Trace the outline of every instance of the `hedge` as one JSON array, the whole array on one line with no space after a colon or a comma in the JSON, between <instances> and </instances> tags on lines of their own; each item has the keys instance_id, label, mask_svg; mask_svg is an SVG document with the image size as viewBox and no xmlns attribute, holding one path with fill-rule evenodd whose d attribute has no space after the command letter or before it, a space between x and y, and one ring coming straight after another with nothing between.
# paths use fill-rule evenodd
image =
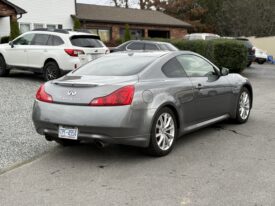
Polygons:
<instances>
[{"instance_id":1,"label":"hedge","mask_svg":"<svg viewBox=\"0 0 275 206\"><path fill-rule=\"evenodd\" d=\"M222 39L210 40L204 41L206 40L194 40L190 41L186 40L178 40L156 39L152 39L150 40L170 42L179 49L182 50L192 51L197 53L203 56L208 59L212 62L219 67L225 67L229 69L231 73L240 73L246 68L248 60L247 57L248 57L247 48L243 44L236 40Z\"/></svg>"},{"instance_id":2,"label":"hedge","mask_svg":"<svg viewBox=\"0 0 275 206\"><path fill-rule=\"evenodd\" d=\"M202 40L186 41L188 40L180 41L171 41L175 46L181 50L186 50L195 52L205 57L211 61L216 65L221 68L221 67L225 67L229 69L231 73L240 73L246 68L248 59L246 58L248 57L247 48L241 43L235 40L216 39L218 40L210 40L206 41Z\"/></svg>"}]
</instances>

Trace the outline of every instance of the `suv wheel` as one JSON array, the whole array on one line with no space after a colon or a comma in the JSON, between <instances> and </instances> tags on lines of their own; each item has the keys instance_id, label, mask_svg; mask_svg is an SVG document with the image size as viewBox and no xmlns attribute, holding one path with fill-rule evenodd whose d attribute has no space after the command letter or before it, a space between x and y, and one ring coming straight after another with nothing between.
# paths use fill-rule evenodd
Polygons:
<instances>
[{"instance_id":1,"label":"suv wheel","mask_svg":"<svg viewBox=\"0 0 275 206\"><path fill-rule=\"evenodd\" d=\"M147 149L149 153L150 154L154 156L164 156L168 154L172 151L177 135L177 124L174 113L168 108L163 108L157 113L152 125L151 134L150 144L148 148Z\"/></svg>"},{"instance_id":2,"label":"suv wheel","mask_svg":"<svg viewBox=\"0 0 275 206\"><path fill-rule=\"evenodd\" d=\"M7 69L7 67L4 57L0 55L0 77L3 77L8 75L10 71L10 70Z\"/></svg>"},{"instance_id":3,"label":"suv wheel","mask_svg":"<svg viewBox=\"0 0 275 206\"><path fill-rule=\"evenodd\" d=\"M59 67L56 62L50 61L52 62L47 62L44 67L44 77L45 81L48 81L53 80L59 78L61 73Z\"/></svg>"}]
</instances>

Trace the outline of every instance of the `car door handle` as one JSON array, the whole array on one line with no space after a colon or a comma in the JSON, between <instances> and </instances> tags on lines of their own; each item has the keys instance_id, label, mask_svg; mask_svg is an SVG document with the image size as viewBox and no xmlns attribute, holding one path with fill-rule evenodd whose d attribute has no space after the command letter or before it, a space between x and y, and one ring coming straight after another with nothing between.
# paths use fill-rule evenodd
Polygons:
<instances>
[{"instance_id":1,"label":"car door handle","mask_svg":"<svg viewBox=\"0 0 275 206\"><path fill-rule=\"evenodd\" d=\"M196 89L202 89L203 87L203 86L200 82L196 87Z\"/></svg>"}]
</instances>

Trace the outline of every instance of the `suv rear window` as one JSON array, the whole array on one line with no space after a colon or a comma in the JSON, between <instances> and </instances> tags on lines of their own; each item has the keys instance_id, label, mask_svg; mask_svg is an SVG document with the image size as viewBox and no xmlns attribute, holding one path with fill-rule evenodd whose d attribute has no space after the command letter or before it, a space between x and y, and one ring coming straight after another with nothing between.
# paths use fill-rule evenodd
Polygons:
<instances>
[{"instance_id":1,"label":"suv rear window","mask_svg":"<svg viewBox=\"0 0 275 206\"><path fill-rule=\"evenodd\" d=\"M129 76L134 75L139 73L156 59L158 57L146 56L136 56L126 55L116 56L108 55L103 57L102 57L90 62L79 69L74 71L74 75L78 75L80 76L84 75L93 76Z\"/></svg>"},{"instance_id":2,"label":"suv rear window","mask_svg":"<svg viewBox=\"0 0 275 206\"><path fill-rule=\"evenodd\" d=\"M99 39L99 37L90 35L79 35L75 36L72 36L71 39L70 39L73 46L81 47L94 48L103 47L103 45Z\"/></svg>"}]
</instances>

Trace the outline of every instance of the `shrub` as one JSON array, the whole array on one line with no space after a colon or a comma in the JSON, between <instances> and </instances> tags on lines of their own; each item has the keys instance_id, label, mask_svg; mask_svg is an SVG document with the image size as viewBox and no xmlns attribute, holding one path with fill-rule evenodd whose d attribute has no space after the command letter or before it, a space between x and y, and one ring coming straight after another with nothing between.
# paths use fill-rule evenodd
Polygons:
<instances>
[{"instance_id":1,"label":"shrub","mask_svg":"<svg viewBox=\"0 0 275 206\"><path fill-rule=\"evenodd\" d=\"M129 26L127 23L125 27L124 40L125 42L131 40L131 35L130 31Z\"/></svg>"},{"instance_id":2,"label":"shrub","mask_svg":"<svg viewBox=\"0 0 275 206\"><path fill-rule=\"evenodd\" d=\"M10 42L9 41L10 37L8 36L5 36L1 37L0 43L2 44Z\"/></svg>"},{"instance_id":3,"label":"shrub","mask_svg":"<svg viewBox=\"0 0 275 206\"><path fill-rule=\"evenodd\" d=\"M19 25L17 21L11 21L10 26L11 24L10 39L11 40L12 40L19 36L20 34Z\"/></svg>"},{"instance_id":4,"label":"shrub","mask_svg":"<svg viewBox=\"0 0 275 206\"><path fill-rule=\"evenodd\" d=\"M79 19L75 16L72 16L73 21L74 23L74 27L73 27L75 31L81 29L81 23Z\"/></svg>"},{"instance_id":5,"label":"shrub","mask_svg":"<svg viewBox=\"0 0 275 206\"><path fill-rule=\"evenodd\" d=\"M229 69L231 73L240 73L246 68L247 62L247 48L242 44L235 40L230 40L218 39L216 40L211 40L207 41L199 40L190 41L186 40L176 41L171 41L175 46L181 50L186 50L195 52L205 57L211 61L219 67L225 67Z\"/></svg>"}]
</instances>

